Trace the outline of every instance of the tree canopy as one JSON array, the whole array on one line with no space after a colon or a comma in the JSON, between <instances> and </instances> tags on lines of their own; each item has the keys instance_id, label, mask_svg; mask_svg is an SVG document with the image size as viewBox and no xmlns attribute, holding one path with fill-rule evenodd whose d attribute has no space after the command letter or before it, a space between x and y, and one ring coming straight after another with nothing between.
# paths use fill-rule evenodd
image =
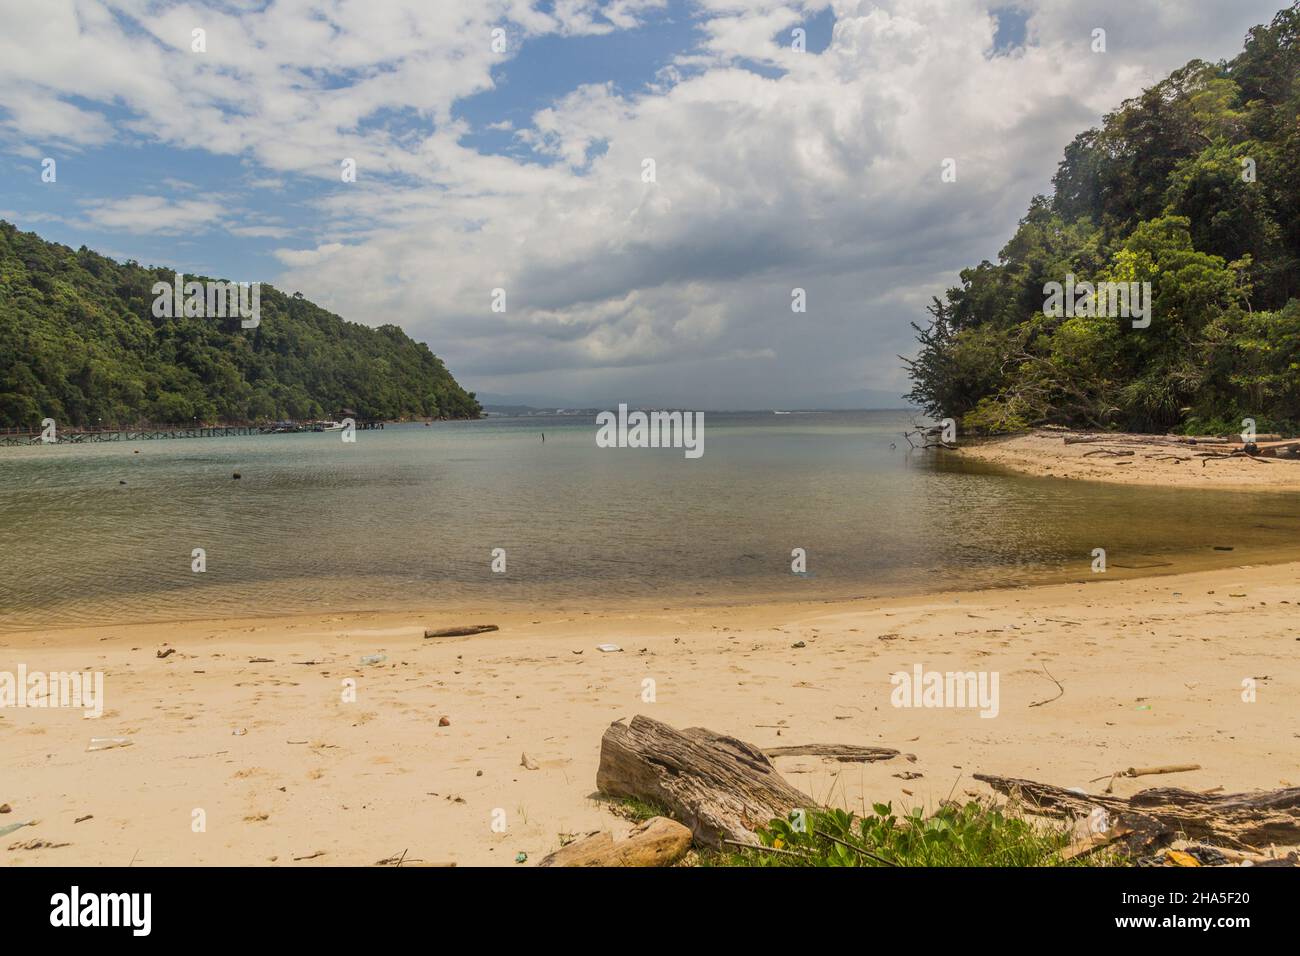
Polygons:
<instances>
[{"instance_id":1,"label":"tree canopy","mask_svg":"<svg viewBox=\"0 0 1300 956\"><path fill-rule=\"evenodd\" d=\"M465 391L425 344L415 342L395 325L372 327L344 320L295 293L289 296L263 283L258 326L244 329L238 318L155 318L153 284L173 282L174 271L118 262L82 247L76 251L0 221L0 426L34 426L47 416L67 425L125 425L143 421L174 424L316 419L353 414L362 419L398 419L412 417L477 417L482 411L473 393Z\"/></svg>"},{"instance_id":2,"label":"tree canopy","mask_svg":"<svg viewBox=\"0 0 1300 956\"><path fill-rule=\"evenodd\" d=\"M908 364L914 388L907 398L937 417L956 417L968 431L1006 431L1048 423L1096 429L1239 431L1243 417L1254 418L1261 431L1300 428L1300 113L1300 6L1299 1L1249 33L1241 55L1214 65L1195 59L1105 117L1101 128L1080 133L1066 149L1049 197L1037 196L997 260L961 271L961 284L932 302L930 323L916 326L920 348ZM1045 315L1045 286L1071 275L1090 282L1150 282L1153 321L1144 329L1119 316Z\"/></svg>"}]
</instances>

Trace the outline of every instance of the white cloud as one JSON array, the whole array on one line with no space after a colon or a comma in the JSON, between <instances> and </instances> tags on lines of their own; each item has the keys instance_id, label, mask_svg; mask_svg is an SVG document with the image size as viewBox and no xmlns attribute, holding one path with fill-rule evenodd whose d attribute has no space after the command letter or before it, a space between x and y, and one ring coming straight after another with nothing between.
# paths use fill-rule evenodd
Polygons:
<instances>
[{"instance_id":1,"label":"white cloud","mask_svg":"<svg viewBox=\"0 0 1300 956\"><path fill-rule=\"evenodd\" d=\"M894 353L910 348L909 321L966 266L995 255L1034 192L1046 190L1063 146L1122 100L1189 58L1231 57L1249 25L1269 20L1280 0L1211 0L1191 6L1144 0L1029 0L1028 44L1013 56L992 56L995 3L972 0L834 0L835 32L825 53L799 53L789 48L789 31L828 3L700 0L703 39L644 93L601 83L583 86L514 127L517 139L551 165L480 154L460 143L469 126L449 122L454 102L493 86L490 28L507 23L513 43L544 33L591 34L631 28L659 12L657 2L559 2L547 13L522 0L339 1L324 8L288 1L233 14L133 0L104 4L66 0L41 15L18 9L0 39L0 101L13 131L40 130L31 105L66 96L122 105L134 116L116 135L241 156L258 170L249 188L271 188L309 176L332 183L313 200L324 221L312 248L279 250L280 283L362 322L396 322L429 342L472 387L509 393L562 370L559 395L745 405L865 387L906 390ZM133 196L92 205L86 215L99 227L158 232L213 222L220 213L212 202ZM49 110L47 135L93 144L111 132L58 99L70 111ZM278 224L240 222L230 233L275 237ZM338 160L356 157L358 182L338 185ZM790 289L807 289L808 314L790 313ZM207 54L189 53L190 30L207 29ZM1090 52L1091 29L1108 30L1108 53ZM507 288L508 312L488 310L494 287ZM940 182L940 162L957 159L958 182ZM747 70L751 62L786 71L778 80ZM645 158L655 159L658 182L640 181Z\"/></svg>"},{"instance_id":2,"label":"white cloud","mask_svg":"<svg viewBox=\"0 0 1300 956\"><path fill-rule=\"evenodd\" d=\"M207 200L172 200L157 196L137 195L110 200L89 200L84 203L86 221L95 228L138 234L174 235L199 231L220 219L226 211L218 202Z\"/></svg>"},{"instance_id":3,"label":"white cloud","mask_svg":"<svg viewBox=\"0 0 1300 956\"><path fill-rule=\"evenodd\" d=\"M38 144L76 148L98 145L109 141L112 137L111 126L100 114L81 109L60 99L50 92L27 89L14 89L5 94L2 102L9 115L0 123L6 137L28 146L35 152Z\"/></svg>"},{"instance_id":4,"label":"white cloud","mask_svg":"<svg viewBox=\"0 0 1300 956\"><path fill-rule=\"evenodd\" d=\"M227 231L233 235L245 238L259 238L286 239L294 234L294 230L283 226L265 225L235 226L227 226Z\"/></svg>"}]
</instances>

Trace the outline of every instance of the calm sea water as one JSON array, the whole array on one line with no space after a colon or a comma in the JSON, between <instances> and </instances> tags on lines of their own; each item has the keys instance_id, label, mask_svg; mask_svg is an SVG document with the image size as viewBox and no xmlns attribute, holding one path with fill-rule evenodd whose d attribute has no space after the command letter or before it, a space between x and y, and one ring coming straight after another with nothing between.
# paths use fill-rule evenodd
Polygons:
<instances>
[{"instance_id":1,"label":"calm sea water","mask_svg":"<svg viewBox=\"0 0 1300 956\"><path fill-rule=\"evenodd\" d=\"M336 433L0 448L0 628L409 605L590 607L643 601L663 605L867 595L1090 578L1091 549L1106 547L1112 576L1246 563L1297 551L1300 499L1289 495L1132 488L1019 477L937 453L910 452L900 434L912 420L903 412L832 412L796 414L706 413L704 457L688 461L679 449L598 449L592 419L556 417L396 426L360 433L351 445ZM807 551L808 575L791 574L793 548ZM207 572L190 570L194 548L206 550ZM495 547L506 551L506 574L490 570Z\"/></svg>"}]
</instances>

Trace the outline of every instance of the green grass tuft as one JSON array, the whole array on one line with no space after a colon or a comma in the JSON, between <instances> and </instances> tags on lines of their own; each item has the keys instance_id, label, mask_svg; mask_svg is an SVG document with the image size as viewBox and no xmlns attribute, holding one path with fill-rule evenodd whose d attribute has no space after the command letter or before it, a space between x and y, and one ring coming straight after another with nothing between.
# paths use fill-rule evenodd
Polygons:
<instances>
[{"instance_id":1,"label":"green grass tuft","mask_svg":"<svg viewBox=\"0 0 1300 956\"><path fill-rule=\"evenodd\" d=\"M608 808L614 813L626 819L638 824L657 816L671 817L670 813L665 809L651 802L633 797L613 801Z\"/></svg>"},{"instance_id":2,"label":"green grass tuft","mask_svg":"<svg viewBox=\"0 0 1300 956\"><path fill-rule=\"evenodd\" d=\"M1071 843L1071 829L1034 823L987 804L972 801L962 805L948 802L928 818L919 807L902 816L895 816L891 804L875 804L872 813L863 818L839 809L794 812L789 820L775 819L758 833L765 850L732 848L708 858L709 866L997 866L1020 867L1087 865L1122 865L1120 857L1104 850L1079 860L1063 861L1059 854Z\"/></svg>"}]
</instances>

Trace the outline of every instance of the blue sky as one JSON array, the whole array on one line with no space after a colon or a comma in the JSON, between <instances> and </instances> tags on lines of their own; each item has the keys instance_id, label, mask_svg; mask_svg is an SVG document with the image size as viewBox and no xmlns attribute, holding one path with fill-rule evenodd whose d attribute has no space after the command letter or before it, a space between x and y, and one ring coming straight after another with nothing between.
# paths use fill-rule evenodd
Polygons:
<instances>
[{"instance_id":1,"label":"blue sky","mask_svg":"<svg viewBox=\"0 0 1300 956\"><path fill-rule=\"evenodd\" d=\"M272 281L359 322L397 322L440 354L468 388L559 405L623 401L725 407L893 404L906 386L896 354L911 350L910 324L963 267L995 255L1033 194L1047 189L1062 147L1121 100L1188 59L1232 56L1248 26L1270 18L1276 2L1209 0L1199 10L1148 0L981 2L977 0L750 0L547 0L342 0L314 8L303 2L184 4L138 0L53 0L42 5L0 1L0 216L54 240L127 259L245 281ZM958 182L942 184L937 169L946 158L958 161ZM508 290L506 314L486 308L493 288ZM1098 25L1110 34L1104 56L1087 47ZM40 181L42 158L57 160L57 183ZM809 311L790 312L792 289L805 289ZM340 181L340 161L356 160L357 182ZM495 28L506 30L507 50L490 48ZM806 30L806 51L792 49L793 29ZM205 30L206 49L192 50L192 30Z\"/></svg>"},{"instance_id":2,"label":"blue sky","mask_svg":"<svg viewBox=\"0 0 1300 956\"><path fill-rule=\"evenodd\" d=\"M340 183L280 174L242 156L215 154L201 147L181 149L155 140L146 133L134 132L100 147L67 152L56 142L26 144L57 161L57 188L40 180L41 162L9 153L4 157L6 209L25 211L43 237L78 247L81 243L111 256L218 276L268 276L275 270L274 251L282 247L308 248L321 218L309 201L345 187ZM599 35L519 37L519 50L491 70L492 87L453 103L451 118L469 126L459 142L481 153L508 157L517 162L550 165L561 161L538 153L517 137L516 130L528 126L531 116L584 84L611 84L619 93L634 95L645 90L678 55L693 50L700 41L700 22L691 3L676 0L637 27ZM131 234L85 221L85 204L116 197L148 195L182 198L197 194L230 204L233 217L239 217L245 205L256 205L258 221L284 231L283 236L228 236L215 227L187 234ZM415 110L379 111L357 127L361 130L385 128L402 137L431 132L437 123ZM818 53L829 45L834 16L828 7L803 18L809 52ZM109 103L95 110L119 128L133 119L132 111ZM118 17L130 36L143 45L153 42L131 17ZM322 78L324 84L345 93L354 70ZM96 105L84 97L70 97L68 101L85 108ZM276 180L274 185L257 187L260 180ZM750 63L747 68L762 71L764 64ZM555 3L543 3L538 7L553 11ZM767 67L772 76L783 72Z\"/></svg>"}]
</instances>

